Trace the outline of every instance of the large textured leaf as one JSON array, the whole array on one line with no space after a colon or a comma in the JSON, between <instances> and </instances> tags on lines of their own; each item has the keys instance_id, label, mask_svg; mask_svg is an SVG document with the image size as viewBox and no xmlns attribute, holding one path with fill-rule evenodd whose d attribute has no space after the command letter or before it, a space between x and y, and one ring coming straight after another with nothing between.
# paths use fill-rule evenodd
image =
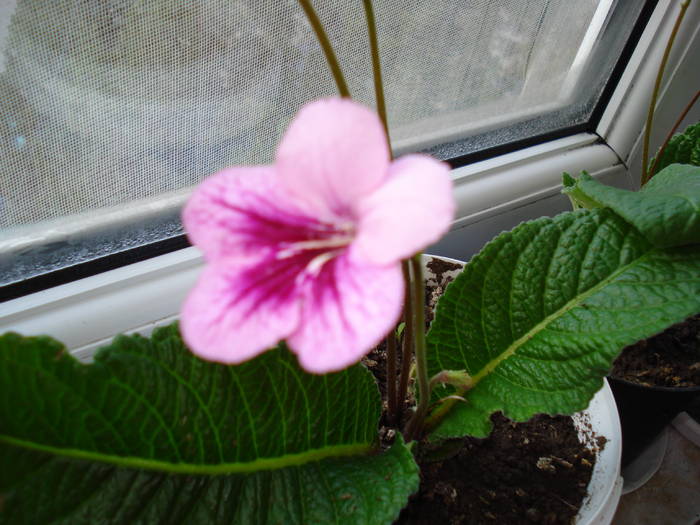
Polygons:
<instances>
[{"instance_id":1,"label":"large textured leaf","mask_svg":"<svg viewBox=\"0 0 700 525\"><path fill-rule=\"evenodd\" d=\"M683 133L677 134L672 137L664 151L655 168L655 174L674 163L689 164L700 166L700 122L686 128ZM655 159L652 159L649 166L653 166Z\"/></svg>"},{"instance_id":2,"label":"large textured leaf","mask_svg":"<svg viewBox=\"0 0 700 525\"><path fill-rule=\"evenodd\" d=\"M400 441L392 449L380 455L331 458L276 470L265 470L248 474L231 474L218 476L173 474L133 469L39 453L0 444L1 482L7 482L8 474L12 476L0 516L0 522L13 525L122 523L129 524L309 524L350 524L390 523L418 484L417 469L411 453Z\"/></svg>"},{"instance_id":3,"label":"large textured leaf","mask_svg":"<svg viewBox=\"0 0 700 525\"><path fill-rule=\"evenodd\" d=\"M621 348L700 311L700 245L668 249L654 248L630 225L607 208L572 212L526 223L494 239L466 267L441 298L428 338L430 374L446 369L466 369L473 377L476 386L465 394L467 403L449 401L434 413L431 422L438 424L434 436L487 435L490 431L489 416L498 409L514 420L524 421L536 413L572 413L586 407Z\"/></svg>"},{"instance_id":4,"label":"large textured leaf","mask_svg":"<svg viewBox=\"0 0 700 525\"><path fill-rule=\"evenodd\" d=\"M700 243L700 167L677 164L673 164L661 171L639 191L624 190L604 185L584 173L576 180L565 176L565 192L586 207L604 206L610 208L636 227L651 243L659 247L669 247L696 243Z\"/></svg>"},{"instance_id":5,"label":"large textured leaf","mask_svg":"<svg viewBox=\"0 0 700 525\"><path fill-rule=\"evenodd\" d=\"M381 401L370 373L360 366L324 376L305 375L285 348L275 349L243 365L234 367L205 362L189 354L174 326L154 332L153 338L121 337L97 355L93 364L84 366L68 355L60 344L48 338L25 338L9 333L0 340L0 523L200 523L386 523L396 516L418 483L417 468L401 442L390 452L376 456L376 433Z\"/></svg>"}]
</instances>

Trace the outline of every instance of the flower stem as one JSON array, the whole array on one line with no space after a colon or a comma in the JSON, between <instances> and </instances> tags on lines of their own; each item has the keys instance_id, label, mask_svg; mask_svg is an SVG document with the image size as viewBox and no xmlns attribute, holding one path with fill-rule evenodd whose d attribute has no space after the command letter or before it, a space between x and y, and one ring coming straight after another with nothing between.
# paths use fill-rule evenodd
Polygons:
<instances>
[{"instance_id":1,"label":"flower stem","mask_svg":"<svg viewBox=\"0 0 700 525\"><path fill-rule=\"evenodd\" d=\"M398 420L397 376L397 339L396 330L392 329L387 337L387 415L388 423L393 426Z\"/></svg>"},{"instance_id":2,"label":"flower stem","mask_svg":"<svg viewBox=\"0 0 700 525\"><path fill-rule=\"evenodd\" d=\"M327 62L330 68L341 97L351 98L347 84L340 68L339 63L331 45L327 35L319 18L309 0L298 0L305 13L307 18L315 33L318 41L324 53Z\"/></svg>"},{"instance_id":3,"label":"flower stem","mask_svg":"<svg viewBox=\"0 0 700 525\"><path fill-rule=\"evenodd\" d=\"M700 89L686 106L669 133L654 159L654 161L649 171L650 175L647 179L647 183L654 176L657 166L664 153L667 146L673 136L676 132L690 110L700 97Z\"/></svg>"},{"instance_id":4,"label":"flower stem","mask_svg":"<svg viewBox=\"0 0 700 525\"><path fill-rule=\"evenodd\" d=\"M643 143L642 170L641 185L643 186L649 179L651 175L648 170L649 145L654 113L663 75L668 58L680 26L691 0L686 0L681 3L679 12L665 49L659 68L648 111Z\"/></svg>"},{"instance_id":5,"label":"flower stem","mask_svg":"<svg viewBox=\"0 0 700 525\"><path fill-rule=\"evenodd\" d=\"M423 423L429 409L430 397L430 391L425 340L425 285L423 277L421 255L419 254L410 259L413 291L411 297L413 312L416 370L419 400L416 410L406 428L406 440L417 439L422 431Z\"/></svg>"},{"instance_id":6,"label":"flower stem","mask_svg":"<svg viewBox=\"0 0 700 525\"><path fill-rule=\"evenodd\" d=\"M404 335L402 368L399 377L400 384L397 391L397 379L396 375L397 357L397 339L396 332L392 331L387 338L387 375L388 415L390 423L400 423L404 401L406 396L411 359L412 331L408 329L410 325L408 311L409 299L404 302L404 317L406 321L406 331ZM363 0L363 4L367 26L372 62L374 86L377 112L384 128L390 157L393 159L385 102L375 16L371 0ZM408 261L402 261L402 267L406 284L407 299L410 293L410 273L408 273Z\"/></svg>"},{"instance_id":7,"label":"flower stem","mask_svg":"<svg viewBox=\"0 0 700 525\"><path fill-rule=\"evenodd\" d=\"M376 21L371 0L363 0L363 4L366 16L372 61L375 94L377 111L384 127L387 138L387 142L390 143L390 139L383 86L380 57L376 27Z\"/></svg>"},{"instance_id":8,"label":"flower stem","mask_svg":"<svg viewBox=\"0 0 700 525\"><path fill-rule=\"evenodd\" d=\"M403 337L401 370L399 376L399 387L397 395L398 409L398 416L397 421L400 421L408 389L408 385L413 354L414 337L413 312L411 296L413 294L410 263L407 259L402 262L402 270L405 283L406 294L406 298L404 302L404 319L405 325Z\"/></svg>"}]
</instances>

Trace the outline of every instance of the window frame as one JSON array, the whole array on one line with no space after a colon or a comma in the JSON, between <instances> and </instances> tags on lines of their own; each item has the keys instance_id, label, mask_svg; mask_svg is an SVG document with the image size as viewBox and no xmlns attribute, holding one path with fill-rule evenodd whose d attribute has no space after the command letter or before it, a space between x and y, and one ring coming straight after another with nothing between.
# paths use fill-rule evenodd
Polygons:
<instances>
[{"instance_id":1,"label":"window frame","mask_svg":"<svg viewBox=\"0 0 700 525\"><path fill-rule=\"evenodd\" d=\"M453 170L458 212L450 233L427 251L466 260L494 235L522 221L568 209L568 200L560 194L562 171L577 173L584 169L599 179L622 187L634 188L636 180L630 167L636 162L649 94L660 56L675 19L672 0L659 0L630 56L605 108L600 113L592 129L569 131L568 135L529 145L515 151L481 153ZM146 335L155 327L177 319L181 303L196 281L203 264L201 255L196 248L182 246L175 250L138 261L121 260L127 264L0 303L0 333L12 330L28 335L48 334L62 341L77 357L88 358L96 348L108 342L115 334L138 332ZM683 103L682 93L694 91L687 84L700 59L692 50L700 41L700 26L700 5L693 3L687 12L683 30L679 33L669 65L665 90L659 102L671 115L680 113ZM670 117L658 121L659 128L674 118ZM654 143L657 148L660 141L657 137Z\"/></svg>"}]
</instances>

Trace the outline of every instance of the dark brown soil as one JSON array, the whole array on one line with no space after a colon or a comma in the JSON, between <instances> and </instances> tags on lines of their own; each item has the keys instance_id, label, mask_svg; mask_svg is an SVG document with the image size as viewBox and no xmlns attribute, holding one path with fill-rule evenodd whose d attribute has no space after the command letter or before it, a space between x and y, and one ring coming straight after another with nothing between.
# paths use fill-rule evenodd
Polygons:
<instances>
[{"instance_id":1,"label":"dark brown soil","mask_svg":"<svg viewBox=\"0 0 700 525\"><path fill-rule=\"evenodd\" d=\"M487 439L463 438L460 451L449 459L432 463L419 460L421 468L421 485L419 493L413 497L396 523L401 525L472 524L568 524L573 521L585 496L595 460L595 454L581 445L570 417L540 415L525 423L513 423L498 413L492 417L495 427L494 431Z\"/></svg>"},{"instance_id":2,"label":"dark brown soil","mask_svg":"<svg viewBox=\"0 0 700 525\"><path fill-rule=\"evenodd\" d=\"M438 299L443 294L446 287L452 282L453 277L443 275L448 272L461 269L462 265L437 259L433 259L426 265L435 275L435 281L428 281L426 284L425 296L426 294L426 311L425 315L426 325L427 330L434 316L434 309Z\"/></svg>"},{"instance_id":3,"label":"dark brown soil","mask_svg":"<svg viewBox=\"0 0 700 525\"><path fill-rule=\"evenodd\" d=\"M430 262L427 263L427 267L436 275L436 280L439 282L443 282L443 277L444 273L451 271L460 269L463 265L433 258Z\"/></svg>"},{"instance_id":4,"label":"dark brown soil","mask_svg":"<svg viewBox=\"0 0 700 525\"><path fill-rule=\"evenodd\" d=\"M495 431L486 439L467 438L451 441L446 449L425 452L418 460L421 470L421 486L396 523L401 525L506 524L568 524L572 522L585 496L596 455L580 442L571 418L564 416L551 417L540 415L525 423L512 423L500 414L492 416ZM451 279L442 280L442 273L459 268L457 264L434 260L428 266L437 276L437 283L429 282L426 288L426 318L429 322L436 299ZM386 407L386 351L383 343L363 360L376 377ZM394 441L395 431L387 425L383 414L379 432L384 448ZM410 393L405 406L415 404ZM436 462L436 454L443 458Z\"/></svg>"},{"instance_id":5,"label":"dark brown soil","mask_svg":"<svg viewBox=\"0 0 700 525\"><path fill-rule=\"evenodd\" d=\"M615 361L611 375L646 386L682 387L695 386L700 386L700 314L687 319L683 322L675 325L655 336L626 347Z\"/></svg>"},{"instance_id":6,"label":"dark brown soil","mask_svg":"<svg viewBox=\"0 0 700 525\"><path fill-rule=\"evenodd\" d=\"M386 411L388 403L387 402L386 362L387 358L386 351L386 343L382 342L379 346L369 353L361 362L373 373L381 395L383 409L379 424L379 436L382 449L387 449L393 444L395 437L395 431L389 424ZM401 421L399 427L403 427L408 418L408 407L415 405L415 400L412 393L413 383L412 379L409 385L409 391L401 409L403 416ZM397 362L397 370L401 368L401 353L398 351Z\"/></svg>"}]
</instances>

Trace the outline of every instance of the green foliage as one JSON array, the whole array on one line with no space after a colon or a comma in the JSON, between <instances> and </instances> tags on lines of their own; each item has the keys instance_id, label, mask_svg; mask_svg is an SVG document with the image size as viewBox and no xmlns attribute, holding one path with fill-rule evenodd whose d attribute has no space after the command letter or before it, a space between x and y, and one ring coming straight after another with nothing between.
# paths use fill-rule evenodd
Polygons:
<instances>
[{"instance_id":1,"label":"green foliage","mask_svg":"<svg viewBox=\"0 0 700 525\"><path fill-rule=\"evenodd\" d=\"M675 163L688 164L696 166L700 166L700 122L686 128L684 132L673 136L668 143L654 170L654 174L659 172L668 166ZM656 156L648 165L653 166L656 161Z\"/></svg>"},{"instance_id":2,"label":"green foliage","mask_svg":"<svg viewBox=\"0 0 700 525\"><path fill-rule=\"evenodd\" d=\"M431 421L438 425L432 437L485 436L491 431L490 415L500 409L513 420L522 421L537 413L572 413L586 407L622 347L658 332L700 310L700 244L666 249L654 247L631 225L608 208L563 213L555 218L544 218L524 224L495 238L472 260L439 300L435 319L428 334L430 375L443 370L467 369L475 384L465 395L467 403L449 400L433 414ZM437 389L436 398L450 394L449 390Z\"/></svg>"},{"instance_id":3,"label":"green foliage","mask_svg":"<svg viewBox=\"0 0 700 525\"><path fill-rule=\"evenodd\" d=\"M417 466L401 441L386 453L378 454L376 440L380 401L372 376L360 365L332 375L317 376L304 373L286 349L279 348L237 367L200 361L185 348L175 326L155 331L151 339L122 336L98 353L93 364L83 366L66 353L61 344L47 337L24 338L12 333L0 337L0 514L0 523L201 523L390 523L418 485Z\"/></svg>"},{"instance_id":4,"label":"green foliage","mask_svg":"<svg viewBox=\"0 0 700 525\"><path fill-rule=\"evenodd\" d=\"M700 243L700 167L677 164L673 164L661 171L639 191L630 191L607 186L597 181L584 172L578 179L564 178L564 192L585 208L591 208L605 206L610 208L634 226L653 244L658 247L669 247L696 243Z\"/></svg>"},{"instance_id":5,"label":"green foliage","mask_svg":"<svg viewBox=\"0 0 700 525\"><path fill-rule=\"evenodd\" d=\"M390 450L379 453L376 436L381 403L372 374L359 365L337 373L320 376L304 373L283 345L237 367L200 361L185 348L175 325L155 331L151 338L121 336L98 353L92 365L79 364L54 339L5 334L0 341L0 525L28 523L320 523L367 524L391 523L418 486L418 466L400 437ZM621 348L700 311L700 168L672 163L637 193L604 186L584 173L577 179L565 175L565 192L583 209L526 223L493 239L467 266L441 297L428 337L428 374L437 378L434 400L446 398L429 416L433 439L490 433L490 415L497 410L520 422L537 413L571 413L586 407Z\"/></svg>"},{"instance_id":6,"label":"green foliage","mask_svg":"<svg viewBox=\"0 0 700 525\"><path fill-rule=\"evenodd\" d=\"M384 524L392 521L418 486L417 468L410 451L399 441L387 452L379 455L330 458L277 470L265 470L251 473L213 476L201 475L179 475L120 467L98 462L89 462L0 445L0 461L6 478L8 469L23 476L16 475L0 515L0 523L11 525L120 523L149 525L154 523L211 524Z\"/></svg>"}]
</instances>

